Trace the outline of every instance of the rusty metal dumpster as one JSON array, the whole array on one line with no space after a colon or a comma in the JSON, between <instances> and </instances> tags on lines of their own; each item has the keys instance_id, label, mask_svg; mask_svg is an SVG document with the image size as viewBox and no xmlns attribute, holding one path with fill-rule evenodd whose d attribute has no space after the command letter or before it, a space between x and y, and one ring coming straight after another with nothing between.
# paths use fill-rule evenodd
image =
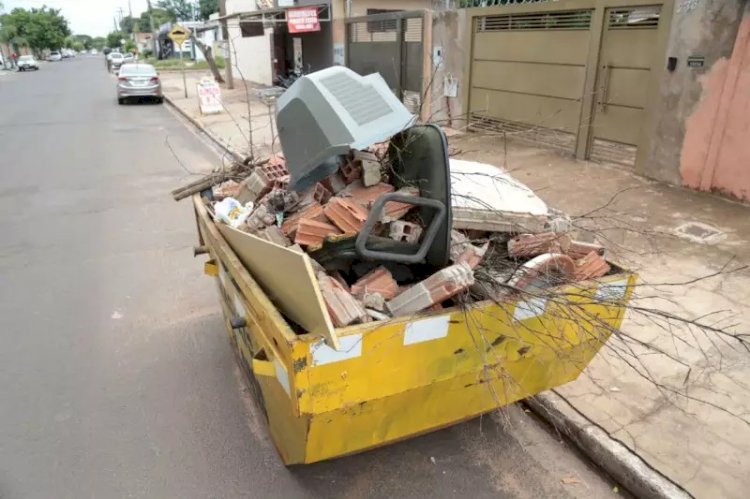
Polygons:
<instances>
[{"instance_id":1,"label":"rusty metal dumpster","mask_svg":"<svg viewBox=\"0 0 750 499\"><path fill-rule=\"evenodd\" d=\"M448 309L336 329L340 348L331 348L321 336L293 330L225 240L198 194L193 199L201 247L210 255L204 270L217 281L229 339L250 382L260 389L258 395L266 412L271 436L285 464L312 463L366 450L464 421L513 402L576 379L621 322L637 276L622 270L596 281L570 284L565 305L543 297L479 302L467 308ZM579 313L590 318L586 321L576 320Z\"/></svg>"}]
</instances>

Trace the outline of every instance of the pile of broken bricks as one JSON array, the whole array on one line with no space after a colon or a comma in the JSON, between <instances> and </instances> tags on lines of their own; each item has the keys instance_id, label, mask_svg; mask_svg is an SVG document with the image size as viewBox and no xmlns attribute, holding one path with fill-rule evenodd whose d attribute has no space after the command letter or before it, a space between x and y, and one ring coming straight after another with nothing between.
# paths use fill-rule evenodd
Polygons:
<instances>
[{"instance_id":1,"label":"pile of broken bricks","mask_svg":"<svg viewBox=\"0 0 750 499\"><path fill-rule=\"evenodd\" d=\"M383 320L472 301L504 299L509 293L598 278L611 271L602 246L574 240L570 235L570 224L564 218L545 225L545 229L527 230L502 222L503 213L498 211L486 231L473 223L468 227L454 221L451 232L450 265L429 275L420 274L419 266L395 265L358 262L348 270L328 271L311 256L319 287L334 326L339 327L376 320ZM354 151L340 161L338 169L327 177L301 192L289 190L290 177L282 155L276 155L266 164L258 166L242 182L226 181L212 189L214 203L228 199L241 208L233 212L243 218L233 225L238 229L283 247L296 246L309 254L321 249L325 242L354 236L364 227L373 203L384 194L397 192L419 197L419 188L407 187L398 190L390 183L386 144L377 144L366 151ZM389 200L373 233L399 242L418 243L425 230L414 205ZM490 276L497 286L481 286L477 275Z\"/></svg>"}]
</instances>

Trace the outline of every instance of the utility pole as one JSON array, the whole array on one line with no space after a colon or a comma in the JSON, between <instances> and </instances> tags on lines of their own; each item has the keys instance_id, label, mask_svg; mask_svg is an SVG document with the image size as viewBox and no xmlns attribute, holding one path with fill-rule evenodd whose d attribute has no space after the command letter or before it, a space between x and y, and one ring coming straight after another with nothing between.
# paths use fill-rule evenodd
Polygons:
<instances>
[{"instance_id":1,"label":"utility pole","mask_svg":"<svg viewBox=\"0 0 750 499\"><path fill-rule=\"evenodd\" d=\"M158 54L158 44L156 27L154 24L151 1L147 0L147 9L149 17L149 23L151 28L151 32L153 45L153 56L157 59L159 59Z\"/></svg>"},{"instance_id":2,"label":"utility pole","mask_svg":"<svg viewBox=\"0 0 750 499\"><path fill-rule=\"evenodd\" d=\"M221 20L222 34L225 50L224 54L225 60L225 69L226 75L225 77L227 89L233 89L234 87L232 68L232 62L230 41L226 17L226 0L219 0L219 12Z\"/></svg>"}]
</instances>

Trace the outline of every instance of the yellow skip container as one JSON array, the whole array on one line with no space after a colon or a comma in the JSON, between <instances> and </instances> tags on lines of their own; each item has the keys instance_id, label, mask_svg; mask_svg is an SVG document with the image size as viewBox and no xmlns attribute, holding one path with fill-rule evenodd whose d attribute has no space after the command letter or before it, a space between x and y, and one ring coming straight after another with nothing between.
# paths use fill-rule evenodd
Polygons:
<instances>
[{"instance_id":1,"label":"yellow skip container","mask_svg":"<svg viewBox=\"0 0 750 499\"><path fill-rule=\"evenodd\" d=\"M474 303L468 308L454 308L334 330L340 347L334 350L320 335L295 333L227 243L207 211L199 195L193 198L201 244L211 257L204 269L217 279L229 338L252 385L260 388L260 403L264 406L273 440L285 464L311 463L369 449L457 423L576 379L621 322L637 276L622 271L593 282L578 283L562 288L553 296L565 296L560 300L547 296L528 296L520 301Z\"/></svg>"}]
</instances>

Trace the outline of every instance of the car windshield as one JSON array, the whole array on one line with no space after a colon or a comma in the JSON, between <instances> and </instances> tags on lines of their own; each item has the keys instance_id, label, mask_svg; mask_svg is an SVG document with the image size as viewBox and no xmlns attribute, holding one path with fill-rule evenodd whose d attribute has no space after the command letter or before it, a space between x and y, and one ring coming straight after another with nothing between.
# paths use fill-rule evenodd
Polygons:
<instances>
[{"instance_id":1,"label":"car windshield","mask_svg":"<svg viewBox=\"0 0 750 499\"><path fill-rule=\"evenodd\" d=\"M112 53L111 56L111 58L115 59L116 58L123 58L123 55L119 53Z\"/></svg>"},{"instance_id":2,"label":"car windshield","mask_svg":"<svg viewBox=\"0 0 750 499\"><path fill-rule=\"evenodd\" d=\"M33 61L33 57L29 55L24 55L19 58L19 61Z\"/></svg>"},{"instance_id":3,"label":"car windshield","mask_svg":"<svg viewBox=\"0 0 750 499\"><path fill-rule=\"evenodd\" d=\"M144 64L130 64L122 66L120 70L120 76L156 76L156 71L154 67L150 65Z\"/></svg>"},{"instance_id":4,"label":"car windshield","mask_svg":"<svg viewBox=\"0 0 750 499\"><path fill-rule=\"evenodd\" d=\"M51 55L59 55L59 52L55 51L51 52Z\"/></svg>"}]
</instances>

